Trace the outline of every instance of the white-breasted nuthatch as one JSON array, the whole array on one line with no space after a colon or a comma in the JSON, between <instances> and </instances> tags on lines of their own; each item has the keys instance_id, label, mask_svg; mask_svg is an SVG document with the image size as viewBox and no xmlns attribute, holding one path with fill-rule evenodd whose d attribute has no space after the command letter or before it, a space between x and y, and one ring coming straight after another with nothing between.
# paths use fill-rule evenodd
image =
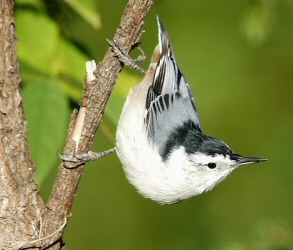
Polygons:
<instances>
[{"instance_id":1,"label":"white-breasted nuthatch","mask_svg":"<svg viewBox=\"0 0 293 250\"><path fill-rule=\"evenodd\" d=\"M173 49L167 32L158 17L159 35L159 43L154 52L150 66L142 81L131 90L128 96L118 125L116 137L116 151L124 167L125 172L128 179L142 195L162 204L172 204L193 197L211 189L217 184L223 180L234 170L241 165L266 161L264 158L244 157L232 151L230 147L222 141L204 134L193 95L186 79L175 60Z\"/></svg>"}]
</instances>

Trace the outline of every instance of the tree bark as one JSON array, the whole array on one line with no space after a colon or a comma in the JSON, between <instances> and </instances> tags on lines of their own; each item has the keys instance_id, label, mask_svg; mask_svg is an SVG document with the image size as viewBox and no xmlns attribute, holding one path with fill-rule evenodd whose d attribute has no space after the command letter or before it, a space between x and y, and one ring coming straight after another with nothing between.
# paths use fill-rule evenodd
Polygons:
<instances>
[{"instance_id":1,"label":"tree bark","mask_svg":"<svg viewBox=\"0 0 293 250\"><path fill-rule=\"evenodd\" d=\"M16 48L17 44L15 33L15 21L13 13L13 0L1 0L0 13L0 231L0 249L18 249L22 248L31 249L67 249L62 239L71 211L78 187L84 170L84 165L74 169L69 169L62 163L47 206L46 207L39 193L39 189L34 180L36 168L33 163L29 150L27 132L27 123L25 119L20 86L21 80ZM80 109L73 114L68 134L67 142L64 153L68 155L87 153L93 144L94 137L103 117L108 100L123 66L115 56L110 48L107 52L102 62L96 69L91 78L87 77ZM130 0L127 6L114 38L129 52L137 44L141 36L144 20L153 2L152 0Z\"/></svg>"},{"instance_id":2,"label":"tree bark","mask_svg":"<svg viewBox=\"0 0 293 250\"><path fill-rule=\"evenodd\" d=\"M34 239L38 236L40 215L45 206L39 194L39 189L34 180L36 169L34 165L29 151L27 127L27 122L25 119L20 86L21 78L19 71L19 65L17 57L17 39L15 33L15 20L13 11L14 5L13 1L5 0L1 0L0 11L0 232L0 249L8 249L17 245L21 245Z\"/></svg>"}]
</instances>

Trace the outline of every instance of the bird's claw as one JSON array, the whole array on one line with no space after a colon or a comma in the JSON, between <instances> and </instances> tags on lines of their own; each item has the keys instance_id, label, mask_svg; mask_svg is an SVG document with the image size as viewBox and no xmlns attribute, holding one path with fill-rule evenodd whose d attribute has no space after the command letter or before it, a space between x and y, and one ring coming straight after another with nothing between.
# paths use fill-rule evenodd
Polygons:
<instances>
[{"instance_id":1,"label":"bird's claw","mask_svg":"<svg viewBox=\"0 0 293 250\"><path fill-rule=\"evenodd\" d=\"M146 54L143 49L139 48L141 47L136 47L143 53L136 59L132 59L129 55L128 53L119 42L115 39L111 40L107 39L113 50L113 51L120 61L121 62L126 66L133 68L143 73L144 74L147 72L137 64L143 61L146 59Z\"/></svg>"},{"instance_id":2,"label":"bird's claw","mask_svg":"<svg viewBox=\"0 0 293 250\"><path fill-rule=\"evenodd\" d=\"M102 152L97 152L89 151L88 153L82 154L67 155L63 155L58 152L58 155L61 160L66 163L65 166L67 168L75 168L86 163L90 161L98 160L98 159L103 157L115 151L117 149L113 148L112 149Z\"/></svg>"}]
</instances>

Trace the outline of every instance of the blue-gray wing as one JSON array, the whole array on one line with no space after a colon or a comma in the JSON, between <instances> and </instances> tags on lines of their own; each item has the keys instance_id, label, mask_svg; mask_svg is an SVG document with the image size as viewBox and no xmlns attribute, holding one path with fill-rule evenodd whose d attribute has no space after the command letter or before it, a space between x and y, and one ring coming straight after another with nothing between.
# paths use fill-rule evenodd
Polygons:
<instances>
[{"instance_id":1,"label":"blue-gray wing","mask_svg":"<svg viewBox=\"0 0 293 250\"><path fill-rule=\"evenodd\" d=\"M148 94L148 100L150 104L149 108L147 109L146 118L145 118L147 134L150 141L159 146L163 146L175 129L181 126L186 123L191 123L191 129L194 129L202 133L202 128L200 120L195 106L194 99L185 96L185 95L182 91L176 90L172 93L162 95L158 95L155 89L150 88Z\"/></svg>"},{"instance_id":2,"label":"blue-gray wing","mask_svg":"<svg viewBox=\"0 0 293 250\"><path fill-rule=\"evenodd\" d=\"M194 98L192 94L188 83L178 66L175 59L173 49L171 45L169 37L160 20L158 18L159 32L159 46L160 53L154 75L153 82L149 89L146 102L146 107L147 113L145 119L148 137L152 142L159 146L163 145L167 141L173 130L181 126L187 122L191 123L192 129L195 129L199 132L203 132L199 116L197 110Z\"/></svg>"}]
</instances>

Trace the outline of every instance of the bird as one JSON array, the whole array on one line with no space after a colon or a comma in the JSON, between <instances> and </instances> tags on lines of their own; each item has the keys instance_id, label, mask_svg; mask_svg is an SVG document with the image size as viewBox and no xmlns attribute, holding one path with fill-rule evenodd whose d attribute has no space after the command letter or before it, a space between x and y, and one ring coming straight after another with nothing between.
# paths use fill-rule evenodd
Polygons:
<instances>
[{"instance_id":1,"label":"bird","mask_svg":"<svg viewBox=\"0 0 293 250\"><path fill-rule=\"evenodd\" d=\"M160 204L165 205L177 203L198 195L210 190L240 166L253 163L263 162L268 159L255 157L244 157L234 152L225 142L205 134L203 130L194 96L184 74L180 69L175 59L174 52L169 35L163 25L162 21L157 16L159 42L154 51L150 65L142 81L130 90L125 103L118 123L116 135L116 152L122 164L127 178L140 194ZM122 63L128 64L129 58L123 58L120 47L115 42L110 43ZM137 64L132 62L132 66Z\"/></svg>"}]
</instances>

